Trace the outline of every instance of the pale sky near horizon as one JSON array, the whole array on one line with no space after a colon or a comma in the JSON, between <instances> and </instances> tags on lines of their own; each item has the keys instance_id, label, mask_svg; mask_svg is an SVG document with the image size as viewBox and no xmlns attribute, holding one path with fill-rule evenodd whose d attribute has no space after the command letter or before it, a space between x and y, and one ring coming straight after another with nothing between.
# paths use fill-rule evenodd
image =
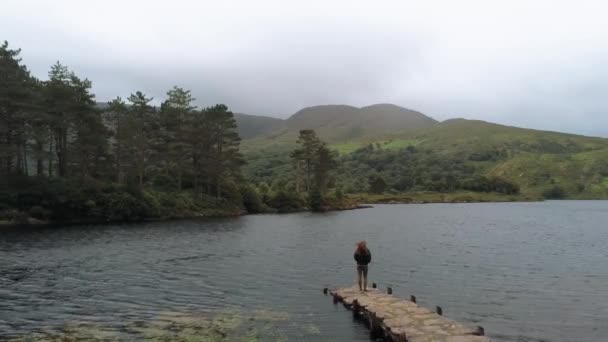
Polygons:
<instances>
[{"instance_id":1,"label":"pale sky near horizon","mask_svg":"<svg viewBox=\"0 0 608 342\"><path fill-rule=\"evenodd\" d=\"M303 1L193 1L183 0L159 1L3 0L0 9L0 41L7 40L12 48L22 48L22 58L35 76L45 79L50 66L59 59L79 75L90 79L99 102L141 90L160 101L174 84L191 89L200 107L223 102L236 112L286 118L303 107L321 104L345 104L361 106L377 103L392 103L420 111L439 120L457 117L486 120L511 125L592 135L608 136L608 2L587 0L571 1L520 0L400 1L313 0Z\"/></svg>"}]
</instances>

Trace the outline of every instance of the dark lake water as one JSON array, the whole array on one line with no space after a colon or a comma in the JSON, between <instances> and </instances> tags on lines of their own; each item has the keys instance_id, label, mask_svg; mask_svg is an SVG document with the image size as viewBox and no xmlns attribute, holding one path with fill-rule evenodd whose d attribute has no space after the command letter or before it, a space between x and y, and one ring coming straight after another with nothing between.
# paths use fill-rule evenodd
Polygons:
<instances>
[{"instance_id":1,"label":"dark lake water","mask_svg":"<svg viewBox=\"0 0 608 342\"><path fill-rule=\"evenodd\" d=\"M181 221L124 225L84 226L26 229L3 229L0 235L0 340L21 336L39 336L54 331L91 327L97 337L139 340L155 332L149 325L180 326L170 321L218 320L246 328L245 335L258 335L258 340L369 341L367 330L342 307L335 305L321 293L324 287L353 284L355 277L352 254L356 240L366 239L373 256L369 277L381 287L391 286L397 296L417 295L419 304L429 307L441 305L446 316L472 325L482 325L494 341L608 341L608 201L553 201L541 203L390 205L379 205L372 209L316 214L261 215L227 219Z\"/></svg>"}]
</instances>

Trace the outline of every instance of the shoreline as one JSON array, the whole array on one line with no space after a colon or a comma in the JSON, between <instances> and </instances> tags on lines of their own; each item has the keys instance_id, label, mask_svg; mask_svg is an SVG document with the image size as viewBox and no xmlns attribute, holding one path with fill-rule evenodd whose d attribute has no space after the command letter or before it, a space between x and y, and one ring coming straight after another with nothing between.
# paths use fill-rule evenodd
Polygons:
<instances>
[{"instance_id":1,"label":"shoreline","mask_svg":"<svg viewBox=\"0 0 608 342\"><path fill-rule=\"evenodd\" d=\"M359 203L343 206L325 207L318 211L314 211L309 208L302 208L284 211L276 210L272 210L256 213L250 213L243 210L239 212L229 212L210 214L203 213L183 216L174 216L155 218L145 218L134 220L109 220L80 218L71 220L61 221L49 221L28 217L22 222L0 220L0 229L5 228L14 228L23 227L27 228L38 227L66 226L79 225L102 225L115 223L126 224L134 224L150 222L165 222L183 220L240 217L240 216L266 214L286 214L308 212L324 213L338 211L345 211L374 208L375 204L386 205L436 204L467 204L490 203L534 203L548 201L541 198L513 197L508 197L487 199L481 198L469 198L465 199L460 197L456 194L444 194L444 198L421 198L417 196L395 196L391 195L367 196L367 200L361 199ZM594 201L599 199L566 199L559 200L584 201ZM356 194L354 198L359 197Z\"/></svg>"},{"instance_id":2,"label":"shoreline","mask_svg":"<svg viewBox=\"0 0 608 342\"><path fill-rule=\"evenodd\" d=\"M220 214L208 215L204 214L196 215L181 216L157 218L146 218L135 220L111 220L89 219L77 219L65 221L49 221L41 220L31 217L26 218L25 222L19 222L0 220L0 228L16 228L23 227L27 228L38 227L66 226L81 225L102 225L115 223L126 224L134 224L150 222L166 222L184 220L241 217L239 216L266 214L286 214L302 212L315 212L307 208L292 210L283 212L277 211L272 211L256 213L250 213L245 211ZM343 211L373 208L373 206L368 204L357 204L352 205L325 209L319 212Z\"/></svg>"}]
</instances>

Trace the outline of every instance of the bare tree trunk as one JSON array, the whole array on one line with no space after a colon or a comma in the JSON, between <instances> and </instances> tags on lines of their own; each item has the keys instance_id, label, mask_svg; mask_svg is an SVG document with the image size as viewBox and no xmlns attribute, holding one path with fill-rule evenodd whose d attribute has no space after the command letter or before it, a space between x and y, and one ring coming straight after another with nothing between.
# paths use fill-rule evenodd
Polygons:
<instances>
[{"instance_id":1,"label":"bare tree trunk","mask_svg":"<svg viewBox=\"0 0 608 342\"><path fill-rule=\"evenodd\" d=\"M12 117L8 113L9 117L7 119L7 127L8 125L6 132L6 146L8 147L9 151L7 156L6 157L6 173L8 174L12 173L13 163L13 155L11 151L12 145L11 147L13 140L12 142L13 131L11 127L10 128L10 123L12 119Z\"/></svg>"},{"instance_id":2,"label":"bare tree trunk","mask_svg":"<svg viewBox=\"0 0 608 342\"><path fill-rule=\"evenodd\" d=\"M53 175L53 137L51 137L51 138L49 141L49 150L48 169L48 175L50 179Z\"/></svg>"},{"instance_id":3,"label":"bare tree trunk","mask_svg":"<svg viewBox=\"0 0 608 342\"><path fill-rule=\"evenodd\" d=\"M297 160L296 163L296 194L300 194L300 160Z\"/></svg>"},{"instance_id":4,"label":"bare tree trunk","mask_svg":"<svg viewBox=\"0 0 608 342\"><path fill-rule=\"evenodd\" d=\"M178 167L177 173L178 172L177 178L178 182L178 191L182 192L182 172L181 167Z\"/></svg>"},{"instance_id":5,"label":"bare tree trunk","mask_svg":"<svg viewBox=\"0 0 608 342\"><path fill-rule=\"evenodd\" d=\"M21 139L20 135L19 134L17 138L16 151L16 162L15 169L17 174L23 174L23 160L22 155L23 157L23 151Z\"/></svg>"},{"instance_id":6,"label":"bare tree trunk","mask_svg":"<svg viewBox=\"0 0 608 342\"><path fill-rule=\"evenodd\" d=\"M143 187L143 168L139 168L138 177L139 188L142 189Z\"/></svg>"},{"instance_id":7,"label":"bare tree trunk","mask_svg":"<svg viewBox=\"0 0 608 342\"><path fill-rule=\"evenodd\" d=\"M61 177L66 177L67 175L67 133L68 132L64 129L59 128L57 133L56 140L55 149L58 161L58 175Z\"/></svg>"},{"instance_id":8,"label":"bare tree trunk","mask_svg":"<svg viewBox=\"0 0 608 342\"><path fill-rule=\"evenodd\" d=\"M116 180L118 184L122 184L121 169L121 152L120 143L117 143L116 160Z\"/></svg>"},{"instance_id":9,"label":"bare tree trunk","mask_svg":"<svg viewBox=\"0 0 608 342\"><path fill-rule=\"evenodd\" d=\"M29 168L27 154L27 145L25 142L22 144L23 158L23 170L25 175L28 176L29 174Z\"/></svg>"},{"instance_id":10,"label":"bare tree trunk","mask_svg":"<svg viewBox=\"0 0 608 342\"><path fill-rule=\"evenodd\" d=\"M310 194L310 175L311 163L309 160L305 163L307 163L306 176L306 189L308 194Z\"/></svg>"},{"instance_id":11,"label":"bare tree trunk","mask_svg":"<svg viewBox=\"0 0 608 342\"><path fill-rule=\"evenodd\" d=\"M36 143L36 152L37 156L36 163L36 173L38 177L44 176L43 175L44 171L43 158L42 160L43 148L43 144L41 140L37 138Z\"/></svg>"}]
</instances>

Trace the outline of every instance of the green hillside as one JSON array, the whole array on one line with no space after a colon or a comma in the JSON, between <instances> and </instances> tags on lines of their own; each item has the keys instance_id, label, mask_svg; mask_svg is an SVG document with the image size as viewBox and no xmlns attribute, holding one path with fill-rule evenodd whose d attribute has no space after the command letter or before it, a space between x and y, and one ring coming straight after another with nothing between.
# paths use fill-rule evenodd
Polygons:
<instances>
[{"instance_id":1,"label":"green hillside","mask_svg":"<svg viewBox=\"0 0 608 342\"><path fill-rule=\"evenodd\" d=\"M484 175L503 178L519 185L522 192L539 195L556 187L563 189L568 198L608 198L608 189L606 180L608 176L608 139L553 132L519 128L471 120L455 119L443 122L426 131L417 134L412 138L419 142L418 147L452 158L458 158L478 167Z\"/></svg>"},{"instance_id":2,"label":"green hillside","mask_svg":"<svg viewBox=\"0 0 608 342\"><path fill-rule=\"evenodd\" d=\"M295 133L302 129L314 129L320 137L331 143L351 141L377 137L388 133L400 131L407 132L413 132L420 129L427 128L435 124L435 120L415 111L389 104L378 104L360 108L341 105L330 105L305 108L297 112L287 120L287 125L290 131Z\"/></svg>"},{"instance_id":3,"label":"green hillside","mask_svg":"<svg viewBox=\"0 0 608 342\"><path fill-rule=\"evenodd\" d=\"M264 153L288 150L294 148L299 130L306 129L314 129L323 140L336 145L345 144L356 147L366 142L373 142L384 136L388 137L394 134L409 134L435 125L437 121L421 113L390 104L377 104L360 108L343 105L324 105L304 108L285 120L283 125L273 122L273 129L268 129L263 133L248 137L248 142L241 147L246 154L256 153L263 151ZM263 125L267 118L258 116L258 121L254 125ZM250 122L256 121L251 115L247 117ZM237 123L241 123L237 117Z\"/></svg>"},{"instance_id":4,"label":"green hillside","mask_svg":"<svg viewBox=\"0 0 608 342\"><path fill-rule=\"evenodd\" d=\"M237 128L239 135L242 139L249 139L266 135L272 132L279 131L286 128L285 121L281 119L277 118L236 113L234 116L237 124Z\"/></svg>"},{"instance_id":5,"label":"green hillside","mask_svg":"<svg viewBox=\"0 0 608 342\"><path fill-rule=\"evenodd\" d=\"M291 169L288 154L296 139L296 129L313 128L340 154L340 169L336 174L334 184L348 193L371 193L373 180L381 179L386 185L382 190L385 194L404 194L430 191L441 193L465 191L504 191L503 183L515 186L521 198L562 198L585 199L608 198L608 139L506 126L476 120L454 119L439 123L419 113L388 105L377 105L359 109L347 106L322 106L303 109L287 120L287 129L275 135L246 141L244 151L248 164L245 168L246 175L257 181L284 187L290 187ZM409 126L395 123L401 119L398 113L409 113ZM381 119L374 120L371 109L381 109ZM396 108L392 118L385 109ZM377 122L385 119L393 124ZM353 128L366 126L358 131Z\"/></svg>"}]
</instances>

